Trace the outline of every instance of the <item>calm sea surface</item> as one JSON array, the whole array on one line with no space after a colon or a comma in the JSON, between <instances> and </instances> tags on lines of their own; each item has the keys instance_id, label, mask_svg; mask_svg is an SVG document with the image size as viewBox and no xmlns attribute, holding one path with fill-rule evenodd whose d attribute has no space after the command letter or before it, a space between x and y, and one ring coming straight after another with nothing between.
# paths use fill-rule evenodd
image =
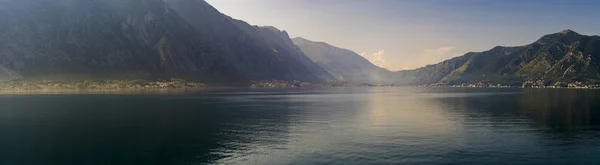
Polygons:
<instances>
[{"instance_id":1,"label":"calm sea surface","mask_svg":"<svg viewBox=\"0 0 600 165\"><path fill-rule=\"evenodd\" d=\"M600 90L544 89L485 89L463 88L331 88L327 89L242 89L198 91L185 93L103 94L0 94L0 165L73 165L230 164L474 164L600 164Z\"/></svg>"}]
</instances>

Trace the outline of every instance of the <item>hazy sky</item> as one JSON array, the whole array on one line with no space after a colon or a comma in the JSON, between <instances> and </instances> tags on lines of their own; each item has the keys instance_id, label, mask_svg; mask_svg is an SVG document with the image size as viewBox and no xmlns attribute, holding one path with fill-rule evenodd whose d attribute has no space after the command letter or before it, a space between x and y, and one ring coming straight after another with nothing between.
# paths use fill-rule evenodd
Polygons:
<instances>
[{"instance_id":1,"label":"hazy sky","mask_svg":"<svg viewBox=\"0 0 600 165\"><path fill-rule=\"evenodd\" d=\"M484 51L498 45L505 46L513 46L529 44L545 34L554 33L566 29L571 29L582 34L591 35L600 35L600 0L205 0L222 12L234 18L243 20L254 25L270 25L286 31L293 37L299 36L316 41L323 41L339 47L346 48L361 54L377 65L393 70L411 69L434 63L472 51Z\"/></svg>"}]
</instances>

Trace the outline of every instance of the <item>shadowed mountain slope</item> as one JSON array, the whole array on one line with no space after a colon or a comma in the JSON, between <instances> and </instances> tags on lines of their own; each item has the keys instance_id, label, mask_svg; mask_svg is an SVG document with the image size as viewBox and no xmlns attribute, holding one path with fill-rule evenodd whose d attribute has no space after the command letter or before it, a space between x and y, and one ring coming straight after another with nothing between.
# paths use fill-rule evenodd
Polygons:
<instances>
[{"instance_id":1,"label":"shadowed mountain slope","mask_svg":"<svg viewBox=\"0 0 600 165\"><path fill-rule=\"evenodd\" d=\"M303 56L291 42L284 32L269 30L265 33L263 28L254 27L224 15L202 0L112 0L92 1L70 0L26 0L20 1L0 0L0 79L4 80L21 78L29 80L55 79L59 80L108 79L137 79L182 78L214 84L245 84L252 80L275 79L279 80L322 81L333 78L330 75Z\"/></svg>"}]
</instances>

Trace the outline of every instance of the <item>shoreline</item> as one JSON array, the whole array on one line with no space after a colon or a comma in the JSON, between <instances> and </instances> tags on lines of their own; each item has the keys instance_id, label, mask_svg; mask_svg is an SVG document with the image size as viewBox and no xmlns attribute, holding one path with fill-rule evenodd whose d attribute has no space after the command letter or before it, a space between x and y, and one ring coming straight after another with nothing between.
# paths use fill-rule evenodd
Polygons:
<instances>
[{"instance_id":1,"label":"shoreline","mask_svg":"<svg viewBox=\"0 0 600 165\"><path fill-rule=\"evenodd\" d=\"M435 88L482 88L507 89L583 89L596 90L600 89L600 88L581 87L518 87L520 86L512 87L477 87L459 86L413 86L416 87Z\"/></svg>"},{"instance_id":2,"label":"shoreline","mask_svg":"<svg viewBox=\"0 0 600 165\"><path fill-rule=\"evenodd\" d=\"M42 95L79 94L125 94L123 95L132 94L132 95L139 94L179 94L193 92L203 92L217 90L228 89L232 89L237 87L203 87L199 88L132 88L110 89L24 89L8 90L6 89L0 90L0 95L27 95L31 94L33 95L38 94ZM533 88L511 87L505 87L501 88L495 87L440 87L396 86L359 86L358 88L377 88L382 87L386 88L390 87L399 88L467 88L478 88L483 89L487 88L492 89L556 89L581 90L599 90L600 88ZM303 89L326 88L356 88L358 87L334 87L324 86L322 87L297 87L275 88L259 88L243 87L243 89Z\"/></svg>"},{"instance_id":3,"label":"shoreline","mask_svg":"<svg viewBox=\"0 0 600 165\"><path fill-rule=\"evenodd\" d=\"M173 78L170 80L158 80L154 81L144 80L99 80L95 81L91 80L65 81L52 80L34 81L8 81L0 83L0 93L16 93L42 91L120 91L143 90L176 89L182 89L205 88L206 86L201 83L188 82L182 79Z\"/></svg>"},{"instance_id":4,"label":"shoreline","mask_svg":"<svg viewBox=\"0 0 600 165\"><path fill-rule=\"evenodd\" d=\"M137 89L133 88L121 89L32 89L4 90L0 90L0 95L8 95L31 94L171 94L192 92L212 90L217 88L210 88L204 87L202 88L167 88Z\"/></svg>"}]
</instances>

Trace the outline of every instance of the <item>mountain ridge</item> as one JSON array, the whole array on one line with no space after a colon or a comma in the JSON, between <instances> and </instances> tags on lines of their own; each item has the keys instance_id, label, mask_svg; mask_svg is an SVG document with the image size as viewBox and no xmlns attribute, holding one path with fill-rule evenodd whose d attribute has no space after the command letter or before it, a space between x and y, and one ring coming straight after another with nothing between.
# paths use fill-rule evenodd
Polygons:
<instances>
[{"instance_id":1,"label":"mountain ridge","mask_svg":"<svg viewBox=\"0 0 600 165\"><path fill-rule=\"evenodd\" d=\"M598 73L598 68L600 40L597 36L589 36L583 35L571 30L567 29L560 32L544 35L533 43L521 46L514 46L510 47L498 46L482 52L469 52L462 56L456 57L436 64L430 65L412 70L398 71L395 78L399 84L413 84L411 85L440 83L451 84L473 83L483 81L496 83L517 84L526 80L537 79L545 79L555 82L564 81L568 82L581 81L595 83L600 76Z\"/></svg>"}]
</instances>

